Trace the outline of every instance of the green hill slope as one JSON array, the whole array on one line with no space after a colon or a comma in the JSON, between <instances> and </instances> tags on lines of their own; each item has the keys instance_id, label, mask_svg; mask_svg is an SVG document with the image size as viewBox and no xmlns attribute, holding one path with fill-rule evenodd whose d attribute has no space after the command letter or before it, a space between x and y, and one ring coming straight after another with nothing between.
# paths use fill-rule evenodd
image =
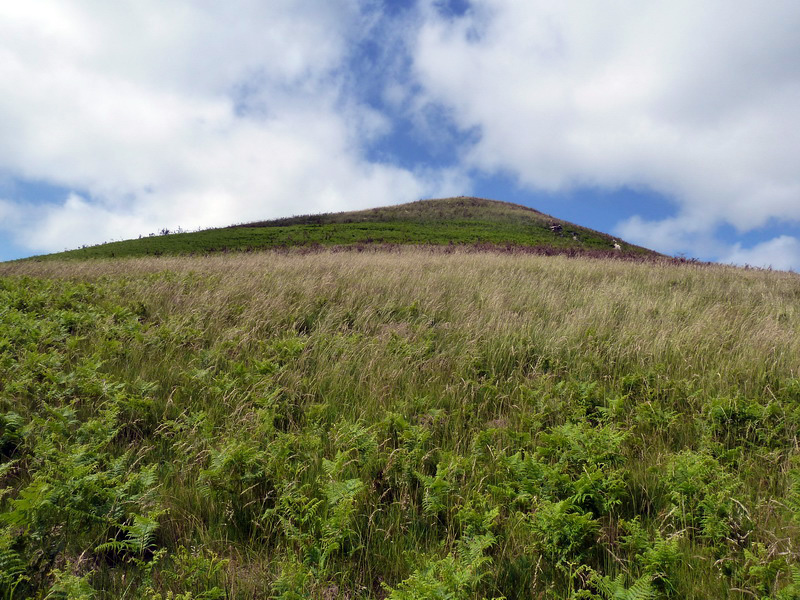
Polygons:
<instances>
[{"instance_id":1,"label":"green hill slope","mask_svg":"<svg viewBox=\"0 0 800 600\"><path fill-rule=\"evenodd\" d=\"M30 261L0 264L0 598L6 599L158 600L344 599L365 600L489 599L800 599L800 275L663 261L634 262L406 247L392 252L245 253L118 260Z\"/></svg>"},{"instance_id":2,"label":"green hill slope","mask_svg":"<svg viewBox=\"0 0 800 600\"><path fill-rule=\"evenodd\" d=\"M249 251L275 248L370 244L484 244L550 248L557 252L571 250L590 252L612 251L614 240L611 236L558 219L524 206L472 197L457 197L437 200L424 200L400 205L360 211L301 216L187 233L148 236L143 238L109 243L49 255L45 258L117 258L121 257L198 254L232 251ZM651 250L621 242L621 252L626 254L655 255Z\"/></svg>"}]
</instances>

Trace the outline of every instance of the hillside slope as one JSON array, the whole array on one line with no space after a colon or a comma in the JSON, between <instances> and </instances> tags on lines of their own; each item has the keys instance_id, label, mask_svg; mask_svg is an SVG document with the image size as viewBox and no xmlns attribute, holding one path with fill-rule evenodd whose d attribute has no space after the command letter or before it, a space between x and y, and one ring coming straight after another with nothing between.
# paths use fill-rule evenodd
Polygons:
<instances>
[{"instance_id":1,"label":"hillside slope","mask_svg":"<svg viewBox=\"0 0 800 600\"><path fill-rule=\"evenodd\" d=\"M106 260L21 262L0 264L0 598L9 599L179 600L326 599L372 600L625 598L745 600L800 599L800 275L659 261L647 263L405 247L393 252L264 253Z\"/></svg>"},{"instance_id":2,"label":"hillside slope","mask_svg":"<svg viewBox=\"0 0 800 600\"><path fill-rule=\"evenodd\" d=\"M434 200L423 200L400 205L359 211L301 216L231 226L188 233L149 236L137 239L101 244L35 258L117 258L121 257L198 254L233 251L249 251L278 248L328 246L349 246L361 244L482 244L551 248L555 251L612 251L614 242L612 236L555 218L530 208L505 202L469 197L458 197ZM622 242L620 253L655 256L650 250Z\"/></svg>"}]
</instances>

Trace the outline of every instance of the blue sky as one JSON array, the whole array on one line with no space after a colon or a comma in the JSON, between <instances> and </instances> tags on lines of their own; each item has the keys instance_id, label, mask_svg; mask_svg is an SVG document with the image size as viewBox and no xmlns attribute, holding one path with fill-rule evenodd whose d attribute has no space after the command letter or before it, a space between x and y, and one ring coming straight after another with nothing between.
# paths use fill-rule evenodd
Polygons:
<instances>
[{"instance_id":1,"label":"blue sky","mask_svg":"<svg viewBox=\"0 0 800 600\"><path fill-rule=\"evenodd\" d=\"M677 0L667 3L476 0L299 0L290 3L250 0L203 4L186 0L35 0L0 4L0 261L180 227L188 230L295 214L355 209L449 195L475 195L523 204L666 253L734 263L800 270L800 37L800 5L793 1L737 2Z\"/></svg>"}]
</instances>

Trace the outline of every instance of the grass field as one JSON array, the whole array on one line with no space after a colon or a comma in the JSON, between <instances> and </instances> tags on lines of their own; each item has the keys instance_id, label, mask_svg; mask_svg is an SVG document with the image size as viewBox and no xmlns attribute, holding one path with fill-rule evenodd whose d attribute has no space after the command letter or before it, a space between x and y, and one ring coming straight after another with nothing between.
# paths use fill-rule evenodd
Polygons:
<instances>
[{"instance_id":1,"label":"grass field","mask_svg":"<svg viewBox=\"0 0 800 600\"><path fill-rule=\"evenodd\" d=\"M800 281L796 274L688 264L647 263L405 248L392 252L257 253L188 258L23 262L0 265L0 587L2 598L292 599L671 598L800 598Z\"/></svg>"},{"instance_id":2,"label":"grass field","mask_svg":"<svg viewBox=\"0 0 800 600\"><path fill-rule=\"evenodd\" d=\"M302 216L187 233L173 233L166 235L147 235L142 238L101 244L34 258L38 260L136 257L151 256L198 255L300 247L369 245L373 244L404 245L411 244L456 245L488 244L551 248L556 251L570 249L587 252L613 250L613 240L609 235L555 219L530 208L498 201L463 197L413 202L401 205L361 211ZM623 242L621 252L628 255L657 256L653 251ZM562 225L562 231L551 232L550 224Z\"/></svg>"}]
</instances>

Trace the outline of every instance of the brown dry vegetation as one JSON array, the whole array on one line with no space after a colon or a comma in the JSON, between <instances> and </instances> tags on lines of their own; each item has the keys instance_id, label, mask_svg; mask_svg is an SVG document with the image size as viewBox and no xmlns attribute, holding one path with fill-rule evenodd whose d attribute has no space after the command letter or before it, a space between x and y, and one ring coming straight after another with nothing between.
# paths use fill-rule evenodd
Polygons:
<instances>
[{"instance_id":1,"label":"brown dry vegetation","mask_svg":"<svg viewBox=\"0 0 800 600\"><path fill-rule=\"evenodd\" d=\"M8 274L88 280L107 277L135 278L148 274L170 274L159 280L128 281L127 287L139 289L136 299L188 318L200 312L206 335L217 335L233 305L239 308L238 326L256 337L271 332L262 330L273 320L268 316L310 309L289 300L297 297L312 304L323 299L328 305L317 327L341 322L345 314L360 316L364 325L370 325L383 308L416 304L420 314L433 315L428 327L450 331L449 336L465 344L481 336L518 337L541 347L549 355L567 358L582 355L582 362L597 363L597 350L607 350L605 368L624 369L660 365L676 375L703 375L714 388L733 384L721 371L749 373L744 383L753 387L767 372L797 377L800 338L796 335L800 312L800 276L794 273L650 260L637 264L576 258L530 256L489 252L406 248L389 253L266 253L246 255L29 263L0 265L0 276ZM185 274L196 274L205 278L196 295L184 296L181 280ZM238 340L245 348L249 342L247 334Z\"/></svg>"}]
</instances>

